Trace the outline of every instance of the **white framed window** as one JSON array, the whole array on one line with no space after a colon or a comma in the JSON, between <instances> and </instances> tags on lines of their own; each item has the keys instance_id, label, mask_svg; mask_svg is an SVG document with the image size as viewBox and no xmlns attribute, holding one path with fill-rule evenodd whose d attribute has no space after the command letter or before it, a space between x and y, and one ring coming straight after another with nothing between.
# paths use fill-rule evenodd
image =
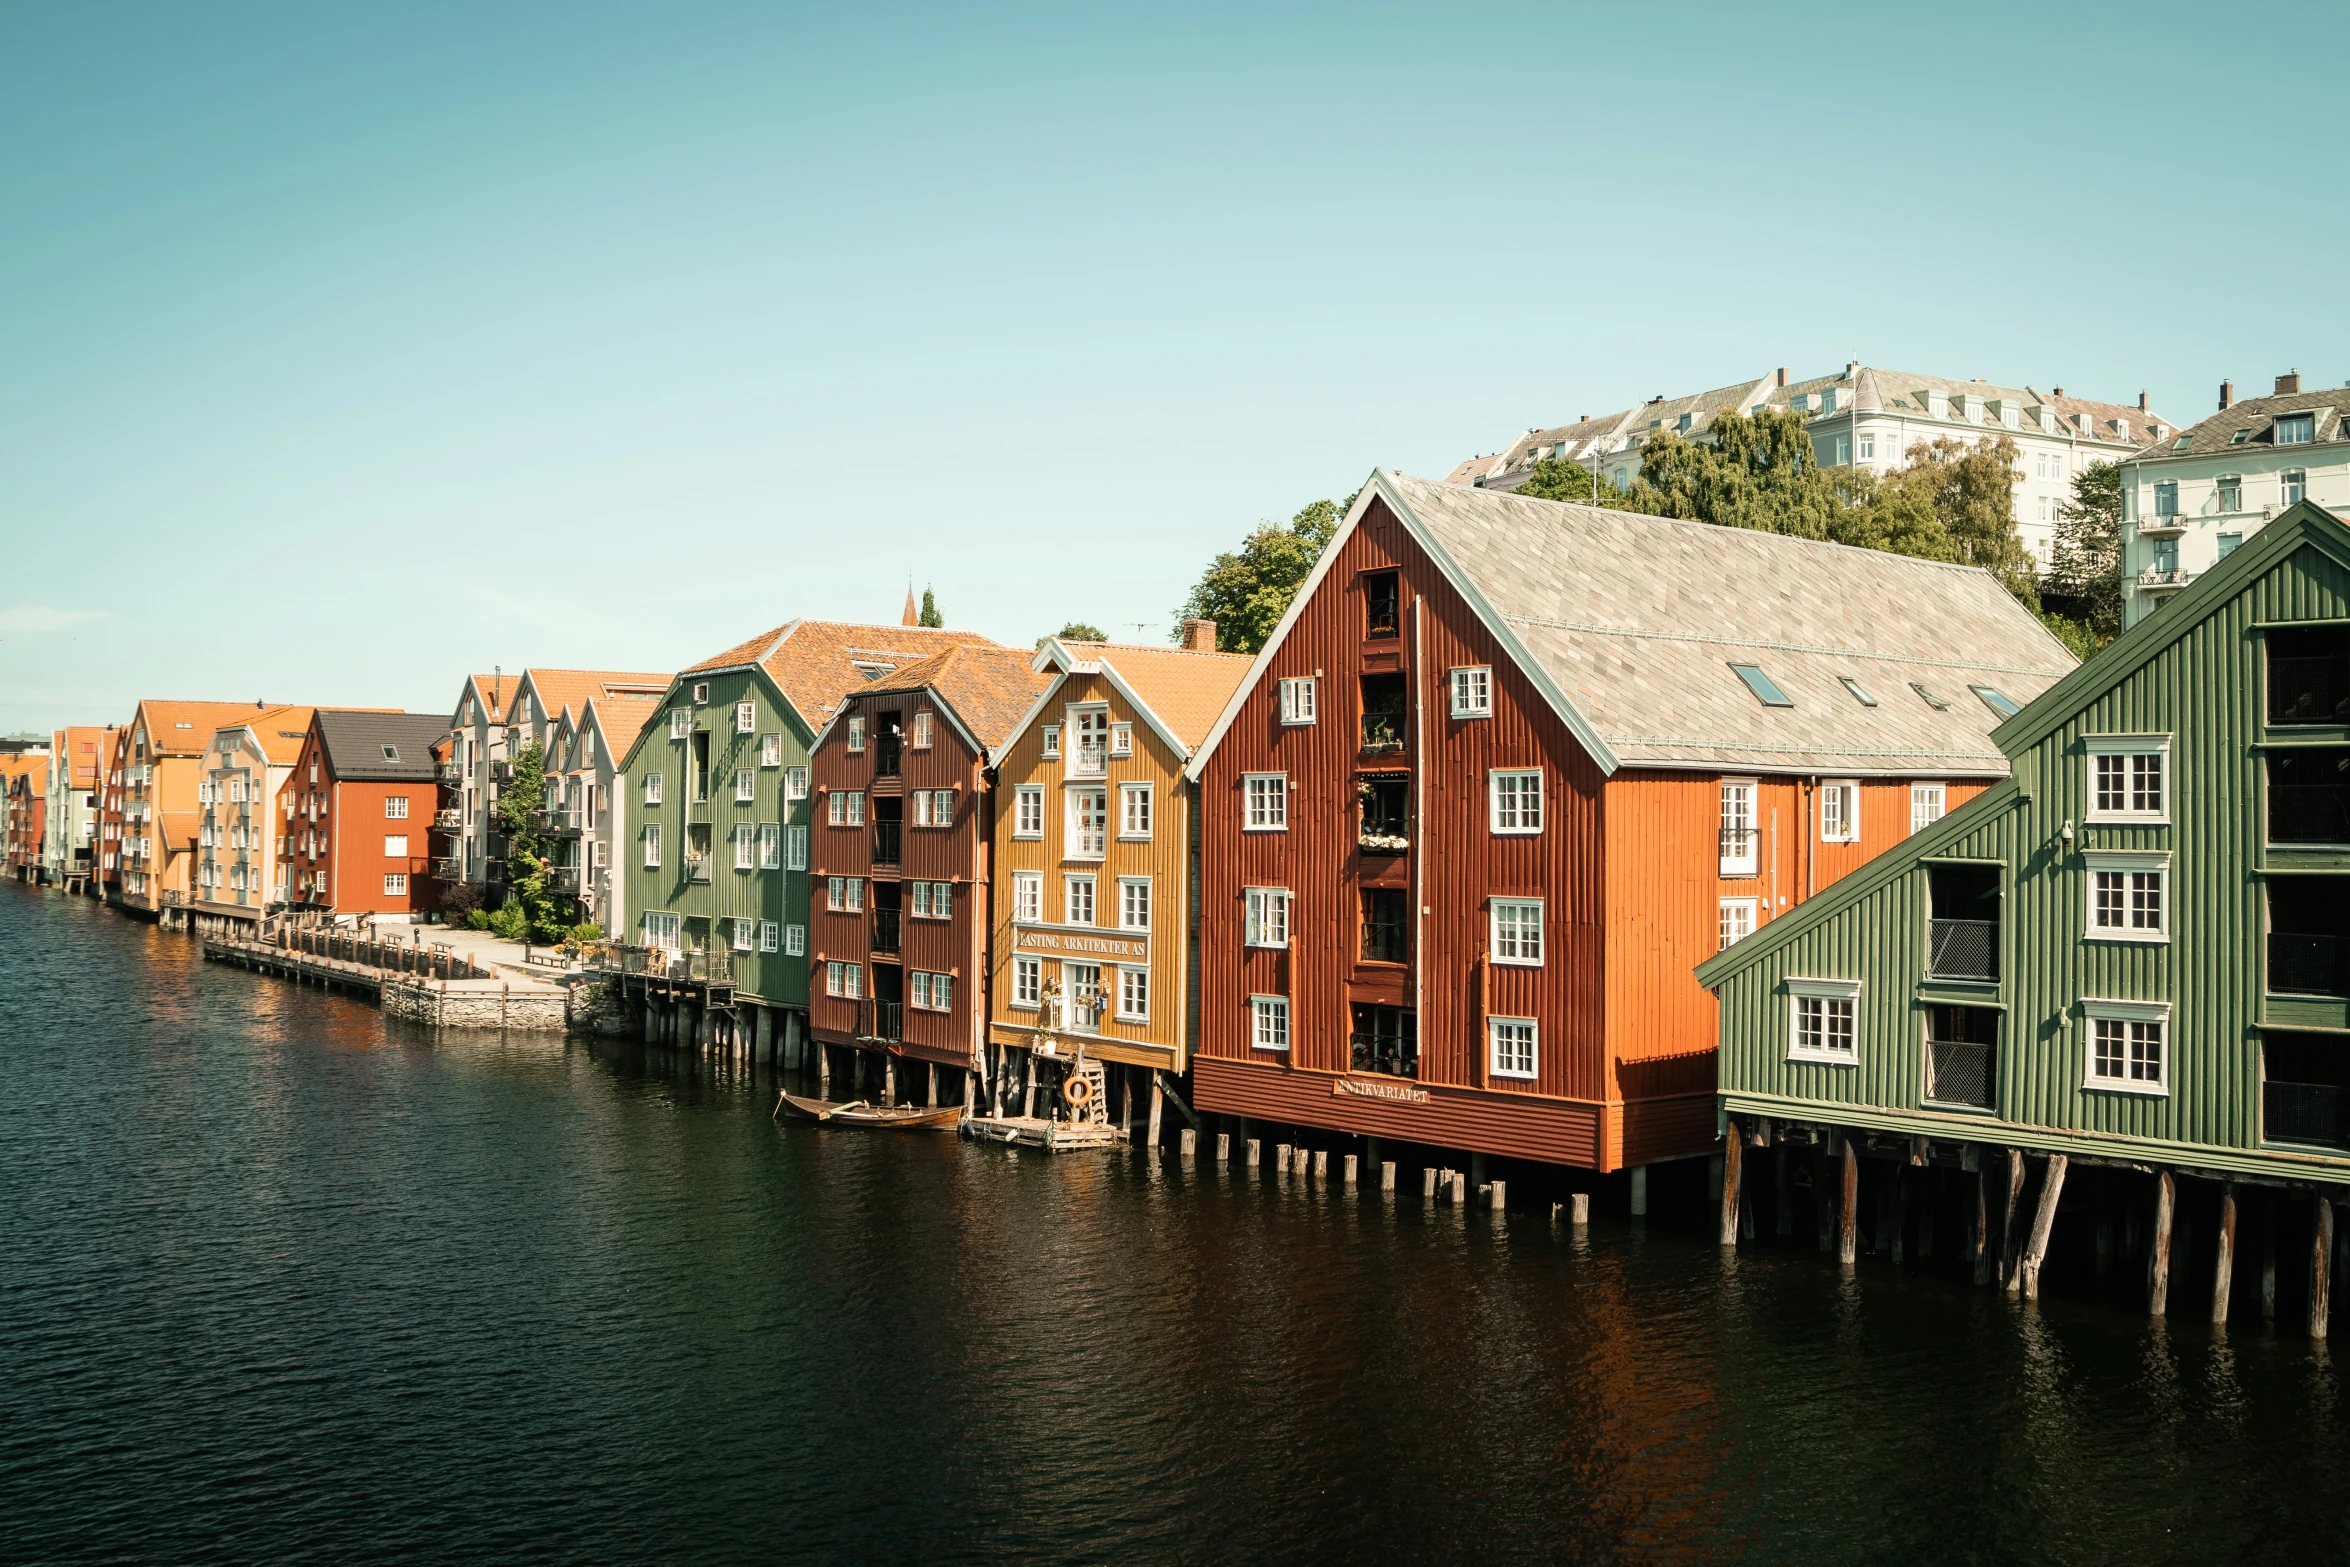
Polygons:
<instances>
[{"instance_id":1,"label":"white framed window","mask_svg":"<svg viewBox=\"0 0 2350 1567\"><path fill-rule=\"evenodd\" d=\"M808 795L809 781L808 769L802 765L785 769L784 779L783 798L788 803L805 799Z\"/></svg>"},{"instance_id":2,"label":"white framed window","mask_svg":"<svg viewBox=\"0 0 2350 1567\"><path fill-rule=\"evenodd\" d=\"M2170 735L2091 735L2086 738L2090 774L2087 822L2163 823L2168 821L2168 796Z\"/></svg>"},{"instance_id":3,"label":"white framed window","mask_svg":"<svg viewBox=\"0 0 2350 1567\"><path fill-rule=\"evenodd\" d=\"M759 950L764 953L776 953L779 948L780 927L776 921L760 921L759 926Z\"/></svg>"},{"instance_id":4,"label":"white framed window","mask_svg":"<svg viewBox=\"0 0 2350 1567\"><path fill-rule=\"evenodd\" d=\"M1915 782L1911 788L1911 833L1916 833L1940 819L1947 812L1947 786L1938 782Z\"/></svg>"},{"instance_id":5,"label":"white framed window","mask_svg":"<svg viewBox=\"0 0 2350 1567\"><path fill-rule=\"evenodd\" d=\"M1013 891L1013 916L1016 923L1035 924L1042 922L1041 900L1042 876L1037 873L1015 873L1012 879Z\"/></svg>"},{"instance_id":6,"label":"white framed window","mask_svg":"<svg viewBox=\"0 0 2350 1567\"><path fill-rule=\"evenodd\" d=\"M760 767L765 768L772 768L780 766L782 757L782 735L774 733L760 735L759 744Z\"/></svg>"},{"instance_id":7,"label":"white framed window","mask_svg":"<svg viewBox=\"0 0 2350 1567\"><path fill-rule=\"evenodd\" d=\"M784 925L784 950L786 955L804 956L806 949L806 932L804 924L792 923Z\"/></svg>"},{"instance_id":8,"label":"white framed window","mask_svg":"<svg viewBox=\"0 0 2350 1567\"><path fill-rule=\"evenodd\" d=\"M1284 726L1304 726L1316 723L1318 715L1318 697L1317 680L1313 677L1282 678L1279 688L1280 720Z\"/></svg>"},{"instance_id":9,"label":"white framed window","mask_svg":"<svg viewBox=\"0 0 2350 1567\"><path fill-rule=\"evenodd\" d=\"M1867 461L1875 459L1876 438L1873 432L1863 432L1858 437L1858 453L1860 460Z\"/></svg>"},{"instance_id":10,"label":"white framed window","mask_svg":"<svg viewBox=\"0 0 2350 1567\"><path fill-rule=\"evenodd\" d=\"M950 827L954 824L956 790L948 789L913 791L914 825L930 827Z\"/></svg>"},{"instance_id":11,"label":"white framed window","mask_svg":"<svg viewBox=\"0 0 2350 1567\"><path fill-rule=\"evenodd\" d=\"M735 709L735 726L737 734L749 734L755 731L757 713L755 701L745 700L737 703Z\"/></svg>"},{"instance_id":12,"label":"white framed window","mask_svg":"<svg viewBox=\"0 0 2350 1567\"><path fill-rule=\"evenodd\" d=\"M1486 718L1492 716L1492 674L1490 666L1469 666L1451 669L1450 674L1450 715L1455 718Z\"/></svg>"},{"instance_id":13,"label":"white framed window","mask_svg":"<svg viewBox=\"0 0 2350 1567\"><path fill-rule=\"evenodd\" d=\"M1726 877L1750 877L1757 874L1758 834L1756 830L1756 781L1751 779L1726 779L1720 784L1720 875Z\"/></svg>"},{"instance_id":14,"label":"white framed window","mask_svg":"<svg viewBox=\"0 0 2350 1567\"><path fill-rule=\"evenodd\" d=\"M646 868L658 868L662 862L662 826L657 823L648 823L642 829L643 863Z\"/></svg>"},{"instance_id":15,"label":"white framed window","mask_svg":"<svg viewBox=\"0 0 2350 1567\"><path fill-rule=\"evenodd\" d=\"M865 751L866 721L862 715L850 716L847 723L846 749L853 753Z\"/></svg>"},{"instance_id":16,"label":"white framed window","mask_svg":"<svg viewBox=\"0 0 2350 1567\"><path fill-rule=\"evenodd\" d=\"M673 952L679 950L681 942L682 916L676 913L648 911L642 915L641 921L645 946Z\"/></svg>"},{"instance_id":17,"label":"white framed window","mask_svg":"<svg viewBox=\"0 0 2350 1567\"><path fill-rule=\"evenodd\" d=\"M2167 1025L2169 1008L2167 1003L2096 999L2083 999L2085 1050L2083 1087L2090 1089L2160 1096L2168 1093Z\"/></svg>"},{"instance_id":18,"label":"white framed window","mask_svg":"<svg viewBox=\"0 0 2350 1567\"><path fill-rule=\"evenodd\" d=\"M1153 835L1153 786L1148 783L1125 783L1120 786L1120 838L1125 841L1148 841Z\"/></svg>"},{"instance_id":19,"label":"white framed window","mask_svg":"<svg viewBox=\"0 0 2350 1567\"><path fill-rule=\"evenodd\" d=\"M1831 843L1854 843L1860 839L1860 787L1855 780L1825 780L1819 787L1820 841Z\"/></svg>"},{"instance_id":20,"label":"white framed window","mask_svg":"<svg viewBox=\"0 0 2350 1567\"><path fill-rule=\"evenodd\" d=\"M1860 981L1791 977L1786 982L1790 998L1790 1026L1789 1059L1844 1065L1856 1065L1856 1015L1861 986Z\"/></svg>"},{"instance_id":21,"label":"white framed window","mask_svg":"<svg viewBox=\"0 0 2350 1567\"><path fill-rule=\"evenodd\" d=\"M931 919L949 919L952 914L952 883L917 881L911 884L912 910L915 917Z\"/></svg>"},{"instance_id":22,"label":"white framed window","mask_svg":"<svg viewBox=\"0 0 2350 1567\"><path fill-rule=\"evenodd\" d=\"M827 994L837 998L857 999L862 997L862 965L855 963L831 961L826 963L827 977Z\"/></svg>"},{"instance_id":23,"label":"white framed window","mask_svg":"<svg viewBox=\"0 0 2350 1567\"><path fill-rule=\"evenodd\" d=\"M1252 1049L1286 1053L1289 1048L1289 1002L1287 997L1257 995L1250 998L1252 1022L1251 1037Z\"/></svg>"},{"instance_id":24,"label":"white framed window","mask_svg":"<svg viewBox=\"0 0 2350 1567\"><path fill-rule=\"evenodd\" d=\"M2088 889L2087 934L2091 940L2167 943L2167 888L2168 854L2160 851L2091 851L2084 853Z\"/></svg>"},{"instance_id":25,"label":"white framed window","mask_svg":"<svg viewBox=\"0 0 2350 1567\"><path fill-rule=\"evenodd\" d=\"M827 878L827 908L836 912L862 912L863 878L834 876Z\"/></svg>"},{"instance_id":26,"label":"white framed window","mask_svg":"<svg viewBox=\"0 0 2350 1567\"><path fill-rule=\"evenodd\" d=\"M650 805L660 804L663 800L663 774L657 770L644 773L642 780L642 793L643 803Z\"/></svg>"},{"instance_id":27,"label":"white framed window","mask_svg":"<svg viewBox=\"0 0 2350 1567\"><path fill-rule=\"evenodd\" d=\"M1493 1017L1488 1020L1489 1070L1493 1077L1532 1081L1538 1074L1538 1026L1536 1020L1527 1018Z\"/></svg>"},{"instance_id":28,"label":"white framed window","mask_svg":"<svg viewBox=\"0 0 2350 1567\"><path fill-rule=\"evenodd\" d=\"M1245 774L1243 778L1245 805L1244 831L1285 831L1287 826L1287 775L1280 773Z\"/></svg>"},{"instance_id":29,"label":"white framed window","mask_svg":"<svg viewBox=\"0 0 2350 1567\"><path fill-rule=\"evenodd\" d=\"M1014 838L1037 840L1043 837L1044 807L1044 792L1041 786L1022 785L1015 788L1014 797Z\"/></svg>"},{"instance_id":30,"label":"white framed window","mask_svg":"<svg viewBox=\"0 0 2350 1567\"><path fill-rule=\"evenodd\" d=\"M1489 775L1489 819L1491 831L1498 835L1537 835L1543 827L1543 779L1540 770L1493 770Z\"/></svg>"},{"instance_id":31,"label":"white framed window","mask_svg":"<svg viewBox=\"0 0 2350 1567\"><path fill-rule=\"evenodd\" d=\"M923 881L915 881L907 884L912 917L925 918L930 916L931 903L930 896L930 883Z\"/></svg>"},{"instance_id":32,"label":"white framed window","mask_svg":"<svg viewBox=\"0 0 2350 1567\"><path fill-rule=\"evenodd\" d=\"M861 791L835 790L828 795L828 824L835 826L861 826L864 822L865 797Z\"/></svg>"},{"instance_id":33,"label":"white framed window","mask_svg":"<svg viewBox=\"0 0 2350 1567\"><path fill-rule=\"evenodd\" d=\"M755 798L755 769L737 769L735 777L735 798L737 803L751 803Z\"/></svg>"},{"instance_id":34,"label":"white framed window","mask_svg":"<svg viewBox=\"0 0 2350 1567\"><path fill-rule=\"evenodd\" d=\"M1756 925L1759 901L1753 897L1735 897L1719 899L1719 947L1725 950L1753 933Z\"/></svg>"},{"instance_id":35,"label":"white framed window","mask_svg":"<svg viewBox=\"0 0 2350 1567\"><path fill-rule=\"evenodd\" d=\"M918 710L914 717L911 744L913 749L930 749L933 743L934 714L931 709Z\"/></svg>"},{"instance_id":36,"label":"white framed window","mask_svg":"<svg viewBox=\"0 0 2350 1567\"><path fill-rule=\"evenodd\" d=\"M1110 731L1109 754L1113 757L1129 757L1132 753L1132 723L1121 722L1112 724Z\"/></svg>"},{"instance_id":37,"label":"white framed window","mask_svg":"<svg viewBox=\"0 0 2350 1567\"><path fill-rule=\"evenodd\" d=\"M808 870L808 855L809 829L803 825L790 825L786 831L785 842L786 855L785 869L803 871Z\"/></svg>"},{"instance_id":38,"label":"white framed window","mask_svg":"<svg viewBox=\"0 0 2350 1567\"><path fill-rule=\"evenodd\" d=\"M1119 882L1120 897L1119 910L1119 927L1126 930L1149 931L1151 921L1151 882L1149 878L1120 877Z\"/></svg>"},{"instance_id":39,"label":"white framed window","mask_svg":"<svg viewBox=\"0 0 2350 1567\"><path fill-rule=\"evenodd\" d=\"M384 801L386 819L406 820L409 815L409 796L387 796Z\"/></svg>"},{"instance_id":40,"label":"white framed window","mask_svg":"<svg viewBox=\"0 0 2350 1567\"><path fill-rule=\"evenodd\" d=\"M1069 875L1064 877L1065 899L1065 924L1091 926L1096 923L1096 877L1089 875Z\"/></svg>"},{"instance_id":41,"label":"white framed window","mask_svg":"<svg viewBox=\"0 0 2350 1567\"><path fill-rule=\"evenodd\" d=\"M1039 1008L1041 1004L1041 960L1031 957L1015 957L1012 966L1012 983L1011 1006L1022 1010Z\"/></svg>"},{"instance_id":42,"label":"white framed window","mask_svg":"<svg viewBox=\"0 0 2350 1567\"><path fill-rule=\"evenodd\" d=\"M1065 858L1101 859L1107 855L1107 790L1099 787L1068 790Z\"/></svg>"},{"instance_id":43,"label":"white framed window","mask_svg":"<svg viewBox=\"0 0 2350 1567\"><path fill-rule=\"evenodd\" d=\"M692 700L695 705L705 705L709 699L709 685L705 682L693 684L692 691Z\"/></svg>"},{"instance_id":44,"label":"white framed window","mask_svg":"<svg viewBox=\"0 0 2350 1567\"><path fill-rule=\"evenodd\" d=\"M2289 507L2298 504L2307 497L2307 475L2305 470L2294 469L2283 472L2280 479L2280 499L2283 505Z\"/></svg>"},{"instance_id":45,"label":"white framed window","mask_svg":"<svg viewBox=\"0 0 2350 1567\"><path fill-rule=\"evenodd\" d=\"M746 872L754 868L755 827L748 822L733 825L730 833L733 849L733 868Z\"/></svg>"},{"instance_id":46,"label":"white framed window","mask_svg":"<svg viewBox=\"0 0 2350 1567\"><path fill-rule=\"evenodd\" d=\"M1042 728L1041 755L1046 759L1059 759L1061 752L1060 738L1061 729L1059 724L1044 724Z\"/></svg>"},{"instance_id":47,"label":"white framed window","mask_svg":"<svg viewBox=\"0 0 2350 1567\"><path fill-rule=\"evenodd\" d=\"M1494 962L1501 965L1539 967L1543 962L1543 900L1496 898L1489 901L1491 951Z\"/></svg>"},{"instance_id":48,"label":"white framed window","mask_svg":"<svg viewBox=\"0 0 2350 1567\"><path fill-rule=\"evenodd\" d=\"M750 951L754 949L756 930L755 922L747 918L735 918L730 921L732 949L738 951Z\"/></svg>"},{"instance_id":49,"label":"white framed window","mask_svg":"<svg viewBox=\"0 0 2350 1567\"><path fill-rule=\"evenodd\" d=\"M1245 926L1244 945L1254 948L1287 948L1289 941L1292 894L1286 889L1251 887L1244 889Z\"/></svg>"},{"instance_id":50,"label":"white framed window","mask_svg":"<svg viewBox=\"0 0 2350 1567\"><path fill-rule=\"evenodd\" d=\"M1068 962L1062 966L1065 985L1064 1014L1069 1026L1091 1030L1098 1027L1102 997L1099 964Z\"/></svg>"},{"instance_id":51,"label":"white framed window","mask_svg":"<svg viewBox=\"0 0 2350 1567\"><path fill-rule=\"evenodd\" d=\"M384 839L383 856L388 859L407 858L409 851L408 846L409 840L407 834L387 834ZM243 841L243 835L240 830L237 847L248 847Z\"/></svg>"},{"instance_id":52,"label":"white framed window","mask_svg":"<svg viewBox=\"0 0 2350 1567\"><path fill-rule=\"evenodd\" d=\"M763 823L758 826L758 861L760 870L773 870L781 868L782 848L781 824Z\"/></svg>"},{"instance_id":53,"label":"white framed window","mask_svg":"<svg viewBox=\"0 0 2350 1567\"><path fill-rule=\"evenodd\" d=\"M687 738L691 732L691 711L687 708L675 708L670 711L670 734L673 739Z\"/></svg>"},{"instance_id":54,"label":"white framed window","mask_svg":"<svg viewBox=\"0 0 2350 1567\"><path fill-rule=\"evenodd\" d=\"M1149 974L1147 968L1127 966L1119 968L1116 1002L1116 1015L1120 1021L1135 1022L1148 1022Z\"/></svg>"},{"instance_id":55,"label":"white framed window","mask_svg":"<svg viewBox=\"0 0 2350 1567\"><path fill-rule=\"evenodd\" d=\"M385 894L391 896L404 896L407 890L407 876L403 873L386 873L383 878L383 889Z\"/></svg>"}]
</instances>

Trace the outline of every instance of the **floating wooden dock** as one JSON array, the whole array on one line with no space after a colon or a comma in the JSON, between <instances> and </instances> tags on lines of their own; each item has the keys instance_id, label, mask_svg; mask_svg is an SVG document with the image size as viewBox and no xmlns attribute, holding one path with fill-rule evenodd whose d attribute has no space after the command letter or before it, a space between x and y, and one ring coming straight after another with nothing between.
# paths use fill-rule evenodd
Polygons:
<instances>
[{"instance_id":1,"label":"floating wooden dock","mask_svg":"<svg viewBox=\"0 0 2350 1567\"><path fill-rule=\"evenodd\" d=\"M1121 1138L1118 1128L1104 1122L1071 1122L1031 1116L973 1117L962 1123L963 1134L977 1140L1038 1149L1045 1152L1068 1152L1113 1147Z\"/></svg>"}]
</instances>

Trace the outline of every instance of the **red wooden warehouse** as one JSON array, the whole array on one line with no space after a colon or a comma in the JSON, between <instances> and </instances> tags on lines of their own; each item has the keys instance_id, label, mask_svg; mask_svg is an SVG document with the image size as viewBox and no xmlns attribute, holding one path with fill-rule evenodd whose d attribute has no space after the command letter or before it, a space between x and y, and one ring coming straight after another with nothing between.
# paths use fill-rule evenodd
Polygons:
<instances>
[{"instance_id":1,"label":"red wooden warehouse","mask_svg":"<svg viewBox=\"0 0 2350 1567\"><path fill-rule=\"evenodd\" d=\"M433 714L321 709L314 715L292 775L281 791L286 817L277 840L293 907L342 915L368 915L387 920L407 920L440 907L429 842L439 804L440 761L435 752L449 734L447 718Z\"/></svg>"},{"instance_id":2,"label":"red wooden warehouse","mask_svg":"<svg viewBox=\"0 0 2350 1567\"><path fill-rule=\"evenodd\" d=\"M1715 1010L1691 968L2005 773L1988 731L2073 666L2064 649L1986 572L1841 546L1531 499L1375 473L1191 766L1203 819L1200 1037L1193 1088L1203 1110L1609 1172L1708 1151L1715 1139Z\"/></svg>"},{"instance_id":3,"label":"red wooden warehouse","mask_svg":"<svg viewBox=\"0 0 2350 1567\"><path fill-rule=\"evenodd\" d=\"M981 1070L988 1003L992 781L988 761L1053 677L1034 668L1029 651L967 644L950 648L847 694L811 751L813 878L810 923L810 1031L830 1072L833 1046L865 1053L845 1061L884 1094L895 1094L901 1060L926 1064L920 1091L930 1102L969 1103L961 1073Z\"/></svg>"}]
</instances>

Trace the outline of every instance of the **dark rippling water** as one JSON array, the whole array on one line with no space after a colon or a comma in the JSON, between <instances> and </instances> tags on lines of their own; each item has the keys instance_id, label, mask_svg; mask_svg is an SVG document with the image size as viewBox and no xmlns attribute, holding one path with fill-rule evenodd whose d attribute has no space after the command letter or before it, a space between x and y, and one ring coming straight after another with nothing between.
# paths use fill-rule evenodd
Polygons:
<instances>
[{"instance_id":1,"label":"dark rippling water","mask_svg":"<svg viewBox=\"0 0 2350 1567\"><path fill-rule=\"evenodd\" d=\"M1574 1242L1529 1215L1506 1225L1180 1171L1126 1157L1047 1160L930 1137L774 1126L765 1085L629 1047L428 1036L385 1021L371 1007L200 963L193 944L78 901L0 886L0 1559L200 1561L870 1559L1065 1561L2301 1561L2349 1558L2340 1375L2297 1337L2145 1322L2083 1301L2025 1309L1943 1280L1768 1251L1725 1262L1691 1223L1602 1221Z\"/></svg>"}]
</instances>

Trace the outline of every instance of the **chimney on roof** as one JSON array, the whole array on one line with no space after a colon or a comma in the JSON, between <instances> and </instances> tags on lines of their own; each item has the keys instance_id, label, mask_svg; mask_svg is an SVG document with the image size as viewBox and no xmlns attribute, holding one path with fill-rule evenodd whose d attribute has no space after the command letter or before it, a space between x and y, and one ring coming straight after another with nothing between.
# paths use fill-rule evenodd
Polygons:
<instances>
[{"instance_id":1,"label":"chimney on roof","mask_svg":"<svg viewBox=\"0 0 2350 1567\"><path fill-rule=\"evenodd\" d=\"M2138 406L2141 412L2148 411L2149 405L2149 401L2148 394L2142 390L2138 400Z\"/></svg>"},{"instance_id":2,"label":"chimney on roof","mask_svg":"<svg viewBox=\"0 0 2350 1567\"><path fill-rule=\"evenodd\" d=\"M2051 396L2056 398L2060 398L2064 396L2064 389L2060 386L2052 387Z\"/></svg>"},{"instance_id":3,"label":"chimney on roof","mask_svg":"<svg viewBox=\"0 0 2350 1567\"><path fill-rule=\"evenodd\" d=\"M1211 652L1216 651L1217 623L1211 619L1188 618L1183 621L1181 629L1181 645L1184 650L1199 652Z\"/></svg>"},{"instance_id":4,"label":"chimney on roof","mask_svg":"<svg viewBox=\"0 0 2350 1567\"><path fill-rule=\"evenodd\" d=\"M2220 388L2218 405L2219 411L2224 411L2231 407L2235 399L2232 381L2223 381Z\"/></svg>"},{"instance_id":5,"label":"chimney on roof","mask_svg":"<svg viewBox=\"0 0 2350 1567\"><path fill-rule=\"evenodd\" d=\"M1779 367L1776 373L1776 386L1783 388L1788 385L1789 373L1787 367Z\"/></svg>"},{"instance_id":6,"label":"chimney on roof","mask_svg":"<svg viewBox=\"0 0 2350 1567\"><path fill-rule=\"evenodd\" d=\"M1857 360L1848 361L1845 372L1845 377L1849 379L1853 377L1857 372L1858 364Z\"/></svg>"},{"instance_id":7,"label":"chimney on roof","mask_svg":"<svg viewBox=\"0 0 2350 1567\"><path fill-rule=\"evenodd\" d=\"M2297 371L2289 371L2276 377L2275 386L2275 395L2281 396L2298 394L2300 390L2300 380Z\"/></svg>"}]
</instances>

